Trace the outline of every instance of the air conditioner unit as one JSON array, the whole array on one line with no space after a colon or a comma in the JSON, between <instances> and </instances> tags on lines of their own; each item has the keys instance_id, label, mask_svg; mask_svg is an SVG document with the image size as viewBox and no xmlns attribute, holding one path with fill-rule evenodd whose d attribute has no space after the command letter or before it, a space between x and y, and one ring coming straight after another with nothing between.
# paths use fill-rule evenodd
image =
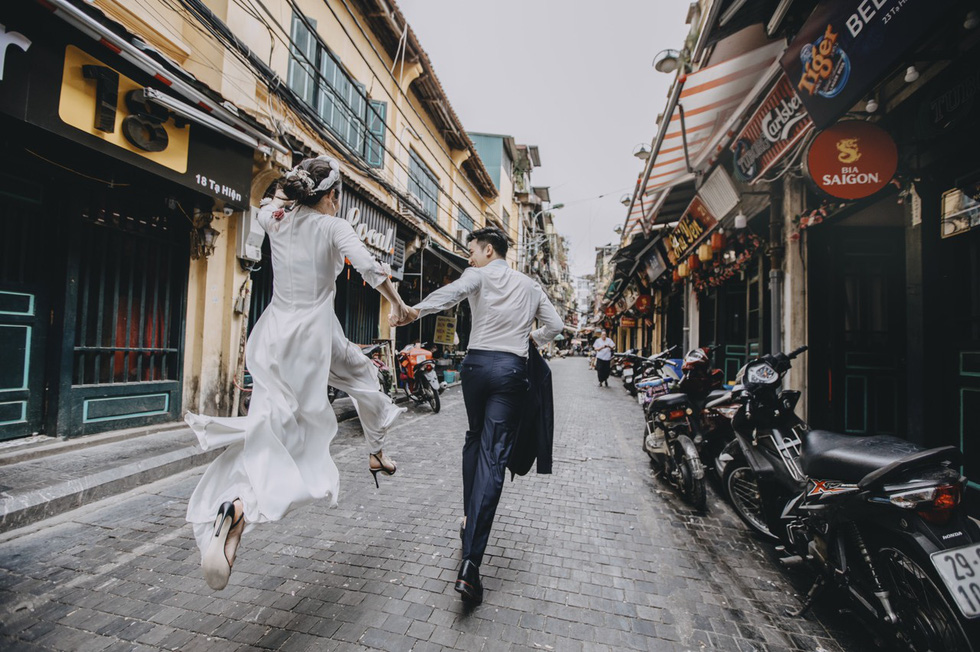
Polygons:
<instances>
[{"instance_id":1,"label":"air conditioner unit","mask_svg":"<svg viewBox=\"0 0 980 652\"><path fill-rule=\"evenodd\" d=\"M241 223L238 230L236 248L237 257L244 260L254 262L260 262L262 258L262 246L265 234L257 219L259 208L251 205L249 210L241 213Z\"/></svg>"}]
</instances>

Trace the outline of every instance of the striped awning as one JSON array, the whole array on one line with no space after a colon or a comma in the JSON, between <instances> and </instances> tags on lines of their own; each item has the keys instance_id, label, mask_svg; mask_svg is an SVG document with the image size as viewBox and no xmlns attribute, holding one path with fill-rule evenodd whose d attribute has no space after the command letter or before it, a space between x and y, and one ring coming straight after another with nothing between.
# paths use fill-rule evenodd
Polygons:
<instances>
[{"instance_id":1,"label":"striped awning","mask_svg":"<svg viewBox=\"0 0 980 652\"><path fill-rule=\"evenodd\" d=\"M624 230L626 238L639 227L647 230L656 217L656 209L672 186L692 180L694 176L688 164L695 168L706 163L711 149L716 146L730 120L752 91L763 79L785 49L785 43L779 41L678 78L682 86L677 104L669 120L662 120L660 128L666 130L659 151L652 153L655 157L646 187L640 188ZM686 135L687 157L684 147Z\"/></svg>"}]
</instances>

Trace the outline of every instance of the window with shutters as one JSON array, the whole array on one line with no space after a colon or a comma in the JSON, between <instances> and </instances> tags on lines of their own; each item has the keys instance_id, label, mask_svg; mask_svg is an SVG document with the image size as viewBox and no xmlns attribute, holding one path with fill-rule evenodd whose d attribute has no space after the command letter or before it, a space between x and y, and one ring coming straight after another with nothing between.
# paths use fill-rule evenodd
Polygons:
<instances>
[{"instance_id":1,"label":"window with shutters","mask_svg":"<svg viewBox=\"0 0 980 652\"><path fill-rule=\"evenodd\" d=\"M458 211L456 237L457 240L464 241L467 236L473 231L475 225L473 219L460 207Z\"/></svg>"},{"instance_id":2,"label":"window with shutters","mask_svg":"<svg viewBox=\"0 0 980 652\"><path fill-rule=\"evenodd\" d=\"M372 167L383 167L386 112L386 103L368 99L365 86L353 79L315 33L316 22L295 13L292 20L288 86L313 109L326 127Z\"/></svg>"},{"instance_id":3,"label":"window with shutters","mask_svg":"<svg viewBox=\"0 0 980 652\"><path fill-rule=\"evenodd\" d=\"M438 208L439 188L438 179L428 166L427 166L413 149L410 153L410 164L408 186L409 192L419 200L423 214L432 221L436 221L438 217Z\"/></svg>"}]
</instances>

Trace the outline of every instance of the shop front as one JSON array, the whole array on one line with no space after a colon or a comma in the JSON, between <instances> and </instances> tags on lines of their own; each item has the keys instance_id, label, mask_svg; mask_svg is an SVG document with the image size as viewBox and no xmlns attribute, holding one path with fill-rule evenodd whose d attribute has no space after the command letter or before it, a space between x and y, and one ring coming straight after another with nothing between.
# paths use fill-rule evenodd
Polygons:
<instances>
[{"instance_id":1,"label":"shop front","mask_svg":"<svg viewBox=\"0 0 980 652\"><path fill-rule=\"evenodd\" d=\"M444 380L448 370L450 378L454 378L468 345L472 322L468 301L464 301L443 313L426 316L396 331L396 348L401 349L414 343L422 344L431 351L436 359L437 372ZM404 281L399 286L399 292L407 304L416 305L434 291L458 279L469 265L468 259L430 240L406 259Z\"/></svg>"},{"instance_id":2,"label":"shop front","mask_svg":"<svg viewBox=\"0 0 980 652\"><path fill-rule=\"evenodd\" d=\"M698 339L701 346L713 344L719 347L715 355L716 365L725 372L726 382L733 383L738 371L745 363L770 349L767 325L770 308L766 282L768 267L761 236L756 235L767 227L768 210L748 221L746 228L717 231L700 248L697 263L689 259L688 266L695 264L696 270L689 272L698 307Z\"/></svg>"},{"instance_id":3,"label":"shop front","mask_svg":"<svg viewBox=\"0 0 980 652\"><path fill-rule=\"evenodd\" d=\"M181 416L185 326L192 221L210 213L216 199L233 208L247 206L252 166L252 150L146 104L140 92L160 82L33 3L0 9L0 22L19 37L21 46L7 49L0 80L0 227L4 234L0 248L0 440L36 434L72 436L175 420Z\"/></svg>"}]
</instances>

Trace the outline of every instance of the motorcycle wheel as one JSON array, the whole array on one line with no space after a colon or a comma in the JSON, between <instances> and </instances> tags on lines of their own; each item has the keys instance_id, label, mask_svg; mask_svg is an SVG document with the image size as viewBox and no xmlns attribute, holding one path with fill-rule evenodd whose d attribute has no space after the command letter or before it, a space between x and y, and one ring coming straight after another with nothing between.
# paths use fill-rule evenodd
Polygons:
<instances>
[{"instance_id":1,"label":"motorcycle wheel","mask_svg":"<svg viewBox=\"0 0 980 652\"><path fill-rule=\"evenodd\" d=\"M954 603L941 587L942 583L935 575L928 563L920 564L909 554L895 545L883 544L874 555L875 563L880 572L882 581L890 593L892 606L900 618L899 644L911 652L939 651L957 652L974 650L966 631L967 627L977 628L976 624L964 623L958 616L958 611Z\"/></svg>"},{"instance_id":2,"label":"motorcycle wheel","mask_svg":"<svg viewBox=\"0 0 980 652\"><path fill-rule=\"evenodd\" d=\"M675 460L681 476L681 490L682 496L687 503L697 510L704 511L706 507L706 489L704 475L700 478L695 477L697 470L700 465L700 460L696 457L692 459L684 453L684 449L678 444L674 450ZM684 434L679 437L686 437Z\"/></svg>"},{"instance_id":3,"label":"motorcycle wheel","mask_svg":"<svg viewBox=\"0 0 980 652\"><path fill-rule=\"evenodd\" d=\"M426 395L428 403L434 413L438 413L441 408L441 401L438 388L432 386L424 377L418 380L423 386L423 390Z\"/></svg>"},{"instance_id":4,"label":"motorcycle wheel","mask_svg":"<svg viewBox=\"0 0 980 652\"><path fill-rule=\"evenodd\" d=\"M726 464L723 479L724 490L737 515L754 532L766 538L775 539L766 522L762 503L762 499L756 476L744 458L740 455Z\"/></svg>"}]
</instances>

